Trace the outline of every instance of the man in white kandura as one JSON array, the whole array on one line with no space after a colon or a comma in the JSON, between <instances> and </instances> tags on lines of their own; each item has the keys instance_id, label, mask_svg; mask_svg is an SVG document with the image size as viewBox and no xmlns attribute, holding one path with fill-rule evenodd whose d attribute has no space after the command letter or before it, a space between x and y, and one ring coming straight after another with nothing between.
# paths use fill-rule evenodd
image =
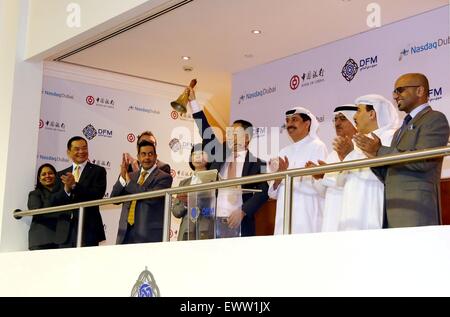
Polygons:
<instances>
[{"instance_id":1,"label":"man in white kandura","mask_svg":"<svg viewBox=\"0 0 450 317\"><path fill-rule=\"evenodd\" d=\"M344 186L342 205L342 212L339 227L340 231L350 230L373 229L382 229L384 192L384 186L369 168L364 168L342 172L338 178L338 183ZM373 134L379 137L383 145L389 146L395 131L398 127L398 113L392 103L382 96L378 95L365 95L356 99L355 103L358 107L357 113L355 114L354 119L358 132L354 137L363 134L373 138ZM337 141L340 151L339 155L345 156L344 161L362 159L368 157L362 151L351 142L345 139Z\"/></svg>"},{"instance_id":2,"label":"man in white kandura","mask_svg":"<svg viewBox=\"0 0 450 317\"><path fill-rule=\"evenodd\" d=\"M302 107L296 107L286 112L286 126L288 134L294 143L285 147L281 150L277 159L272 159L270 165L271 171L284 171L288 169L303 168L308 161L313 161L324 160L327 156L327 149L325 145L317 136L317 131L319 124L314 114ZM294 178L293 194L292 217L292 233L307 233L320 231L322 214L323 200L316 188L313 185L313 178L309 176ZM277 199L275 226L274 234L283 234L284 210L284 181L277 180L271 183L268 194L270 198Z\"/></svg>"},{"instance_id":3,"label":"man in white kandura","mask_svg":"<svg viewBox=\"0 0 450 317\"><path fill-rule=\"evenodd\" d=\"M331 232L338 231L340 216L341 218L342 206L343 187L337 185L338 172L324 174L314 175L314 184L316 187L325 198L321 231L324 232ZM357 133L353 118L358 108L353 104L347 104L335 108L333 121L335 126L336 136L335 140L333 143L333 151L329 153L328 157L326 158L325 162L320 160L316 163L320 165L341 162L344 158L337 153L343 153L339 147L338 140L342 139L352 140L352 137ZM306 166L308 167L317 166L317 164L310 161Z\"/></svg>"}]
</instances>

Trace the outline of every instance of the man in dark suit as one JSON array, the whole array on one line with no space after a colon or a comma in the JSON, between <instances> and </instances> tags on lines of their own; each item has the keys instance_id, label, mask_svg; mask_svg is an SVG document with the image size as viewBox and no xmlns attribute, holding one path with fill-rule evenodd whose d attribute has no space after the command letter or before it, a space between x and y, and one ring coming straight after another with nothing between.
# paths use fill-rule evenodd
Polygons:
<instances>
[{"instance_id":1,"label":"man in dark suit","mask_svg":"<svg viewBox=\"0 0 450 317\"><path fill-rule=\"evenodd\" d=\"M163 229L164 207L164 197L122 203L123 205L119 224L117 240L117 244L145 243L146 242L158 242L162 241ZM138 144L138 159L140 163L140 169L135 172L128 172L129 162L125 153L123 154L120 177L113 187L111 197L145 192L167 188L170 188L173 180L171 176L158 168L156 164L157 159L156 148L153 143L143 140Z\"/></svg>"},{"instance_id":2,"label":"man in dark suit","mask_svg":"<svg viewBox=\"0 0 450 317\"><path fill-rule=\"evenodd\" d=\"M385 185L384 219L383 228L423 226L440 224L440 180L443 158L436 158L408 163L372 168L374 172ZM393 97L397 104L399 109L407 114L401 127L395 133L390 147L382 146L378 138L372 139L359 135L355 137L356 144L367 153L369 157L433 148L447 145L449 136L449 126L448 121L443 113L434 110L428 105L429 89L429 82L425 75L417 73L403 74L397 79L393 93Z\"/></svg>"},{"instance_id":3,"label":"man in dark suit","mask_svg":"<svg viewBox=\"0 0 450 317\"><path fill-rule=\"evenodd\" d=\"M73 165L59 172L58 175L64 185L55 195L57 200L62 204L73 203L78 203L92 200L103 199L106 189L106 171L103 167L93 164L88 161L89 154L87 141L83 137L75 136L70 139L67 144L67 155L72 160ZM84 208L84 220L82 246L96 246L105 239L104 227L98 206ZM76 244L76 237L78 225L78 210L75 210L70 213L65 212L61 217L56 230L56 243L60 243L64 247L74 247Z\"/></svg>"},{"instance_id":4,"label":"man in dark suit","mask_svg":"<svg viewBox=\"0 0 450 317\"><path fill-rule=\"evenodd\" d=\"M154 135L151 131L145 131L138 135L136 145L138 149L139 143L145 140L146 141L154 144L156 148L157 144L156 138ZM126 153L127 159L130 163L128 169L129 172L135 172L139 170L140 169L139 160L135 159L128 153ZM158 159L156 162L157 167L163 171L168 174L171 174L171 169L170 165Z\"/></svg>"},{"instance_id":5,"label":"man in dark suit","mask_svg":"<svg viewBox=\"0 0 450 317\"><path fill-rule=\"evenodd\" d=\"M227 128L226 142L221 144L213 133L204 113L198 104L195 99L195 93L193 89L188 87L190 93L189 98L193 112L193 116L202 136L205 150L214 159L211 163L210 169L217 169L222 178L227 178L241 177L259 174L265 169L265 162L254 156L248 149L249 144L253 133L253 127L250 122L243 120L236 120L231 127ZM267 192L268 188L267 182L242 185L242 189L254 189L261 190L261 192L242 194L242 201L237 202L242 207L238 208L232 207L237 205L234 201L230 203L230 200L236 200L224 191L218 190L217 200L216 217L221 218L222 209L227 216L223 219L228 230L218 222L216 228L221 231L217 232L217 237L229 237L234 235L233 230L240 227L240 236L255 236L255 214L268 198Z\"/></svg>"}]
</instances>

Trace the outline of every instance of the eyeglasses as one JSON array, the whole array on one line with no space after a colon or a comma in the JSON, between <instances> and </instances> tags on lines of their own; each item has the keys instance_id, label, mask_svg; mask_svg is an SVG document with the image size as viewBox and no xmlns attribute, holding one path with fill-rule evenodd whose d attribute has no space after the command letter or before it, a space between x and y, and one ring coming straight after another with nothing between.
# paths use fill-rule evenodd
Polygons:
<instances>
[{"instance_id":1,"label":"eyeglasses","mask_svg":"<svg viewBox=\"0 0 450 317\"><path fill-rule=\"evenodd\" d=\"M393 90L393 94L400 94L406 90L408 88L416 88L421 86L401 86L403 87L398 87Z\"/></svg>"}]
</instances>

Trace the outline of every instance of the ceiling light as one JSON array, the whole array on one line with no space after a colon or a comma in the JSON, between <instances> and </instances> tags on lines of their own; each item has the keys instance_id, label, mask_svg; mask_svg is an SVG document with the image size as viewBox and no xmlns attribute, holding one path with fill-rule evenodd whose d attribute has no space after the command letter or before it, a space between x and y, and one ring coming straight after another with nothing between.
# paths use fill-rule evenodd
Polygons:
<instances>
[{"instance_id":1,"label":"ceiling light","mask_svg":"<svg viewBox=\"0 0 450 317\"><path fill-rule=\"evenodd\" d=\"M252 58L253 56L253 54L245 54L244 57L248 58Z\"/></svg>"},{"instance_id":2,"label":"ceiling light","mask_svg":"<svg viewBox=\"0 0 450 317\"><path fill-rule=\"evenodd\" d=\"M190 57L188 56L182 56L182 59L188 61L186 60L190 60Z\"/></svg>"},{"instance_id":3,"label":"ceiling light","mask_svg":"<svg viewBox=\"0 0 450 317\"><path fill-rule=\"evenodd\" d=\"M256 30L252 30L251 33L254 34L260 34L263 32L260 30L254 29Z\"/></svg>"}]
</instances>

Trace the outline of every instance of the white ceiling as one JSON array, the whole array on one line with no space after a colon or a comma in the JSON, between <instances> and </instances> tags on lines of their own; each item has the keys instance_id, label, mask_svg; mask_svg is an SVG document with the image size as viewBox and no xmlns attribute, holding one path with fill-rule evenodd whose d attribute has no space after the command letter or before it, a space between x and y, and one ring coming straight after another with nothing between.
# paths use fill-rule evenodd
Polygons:
<instances>
[{"instance_id":1,"label":"white ceiling","mask_svg":"<svg viewBox=\"0 0 450 317\"><path fill-rule=\"evenodd\" d=\"M369 30L366 20L369 13L366 9L368 4L375 2L381 6L381 23L385 25L448 4L448 0L260 0L194 0L188 4L101 43L66 58L62 61L186 86L193 77L198 79L197 89L212 94L211 104L227 123L231 90L231 74L359 33ZM187 72L183 70L184 64L193 67L193 72ZM255 35L250 32L254 29L262 29L262 35ZM180 58L185 55L190 56L191 60L186 62ZM253 54L252 58L245 57L246 54Z\"/></svg>"}]
</instances>

